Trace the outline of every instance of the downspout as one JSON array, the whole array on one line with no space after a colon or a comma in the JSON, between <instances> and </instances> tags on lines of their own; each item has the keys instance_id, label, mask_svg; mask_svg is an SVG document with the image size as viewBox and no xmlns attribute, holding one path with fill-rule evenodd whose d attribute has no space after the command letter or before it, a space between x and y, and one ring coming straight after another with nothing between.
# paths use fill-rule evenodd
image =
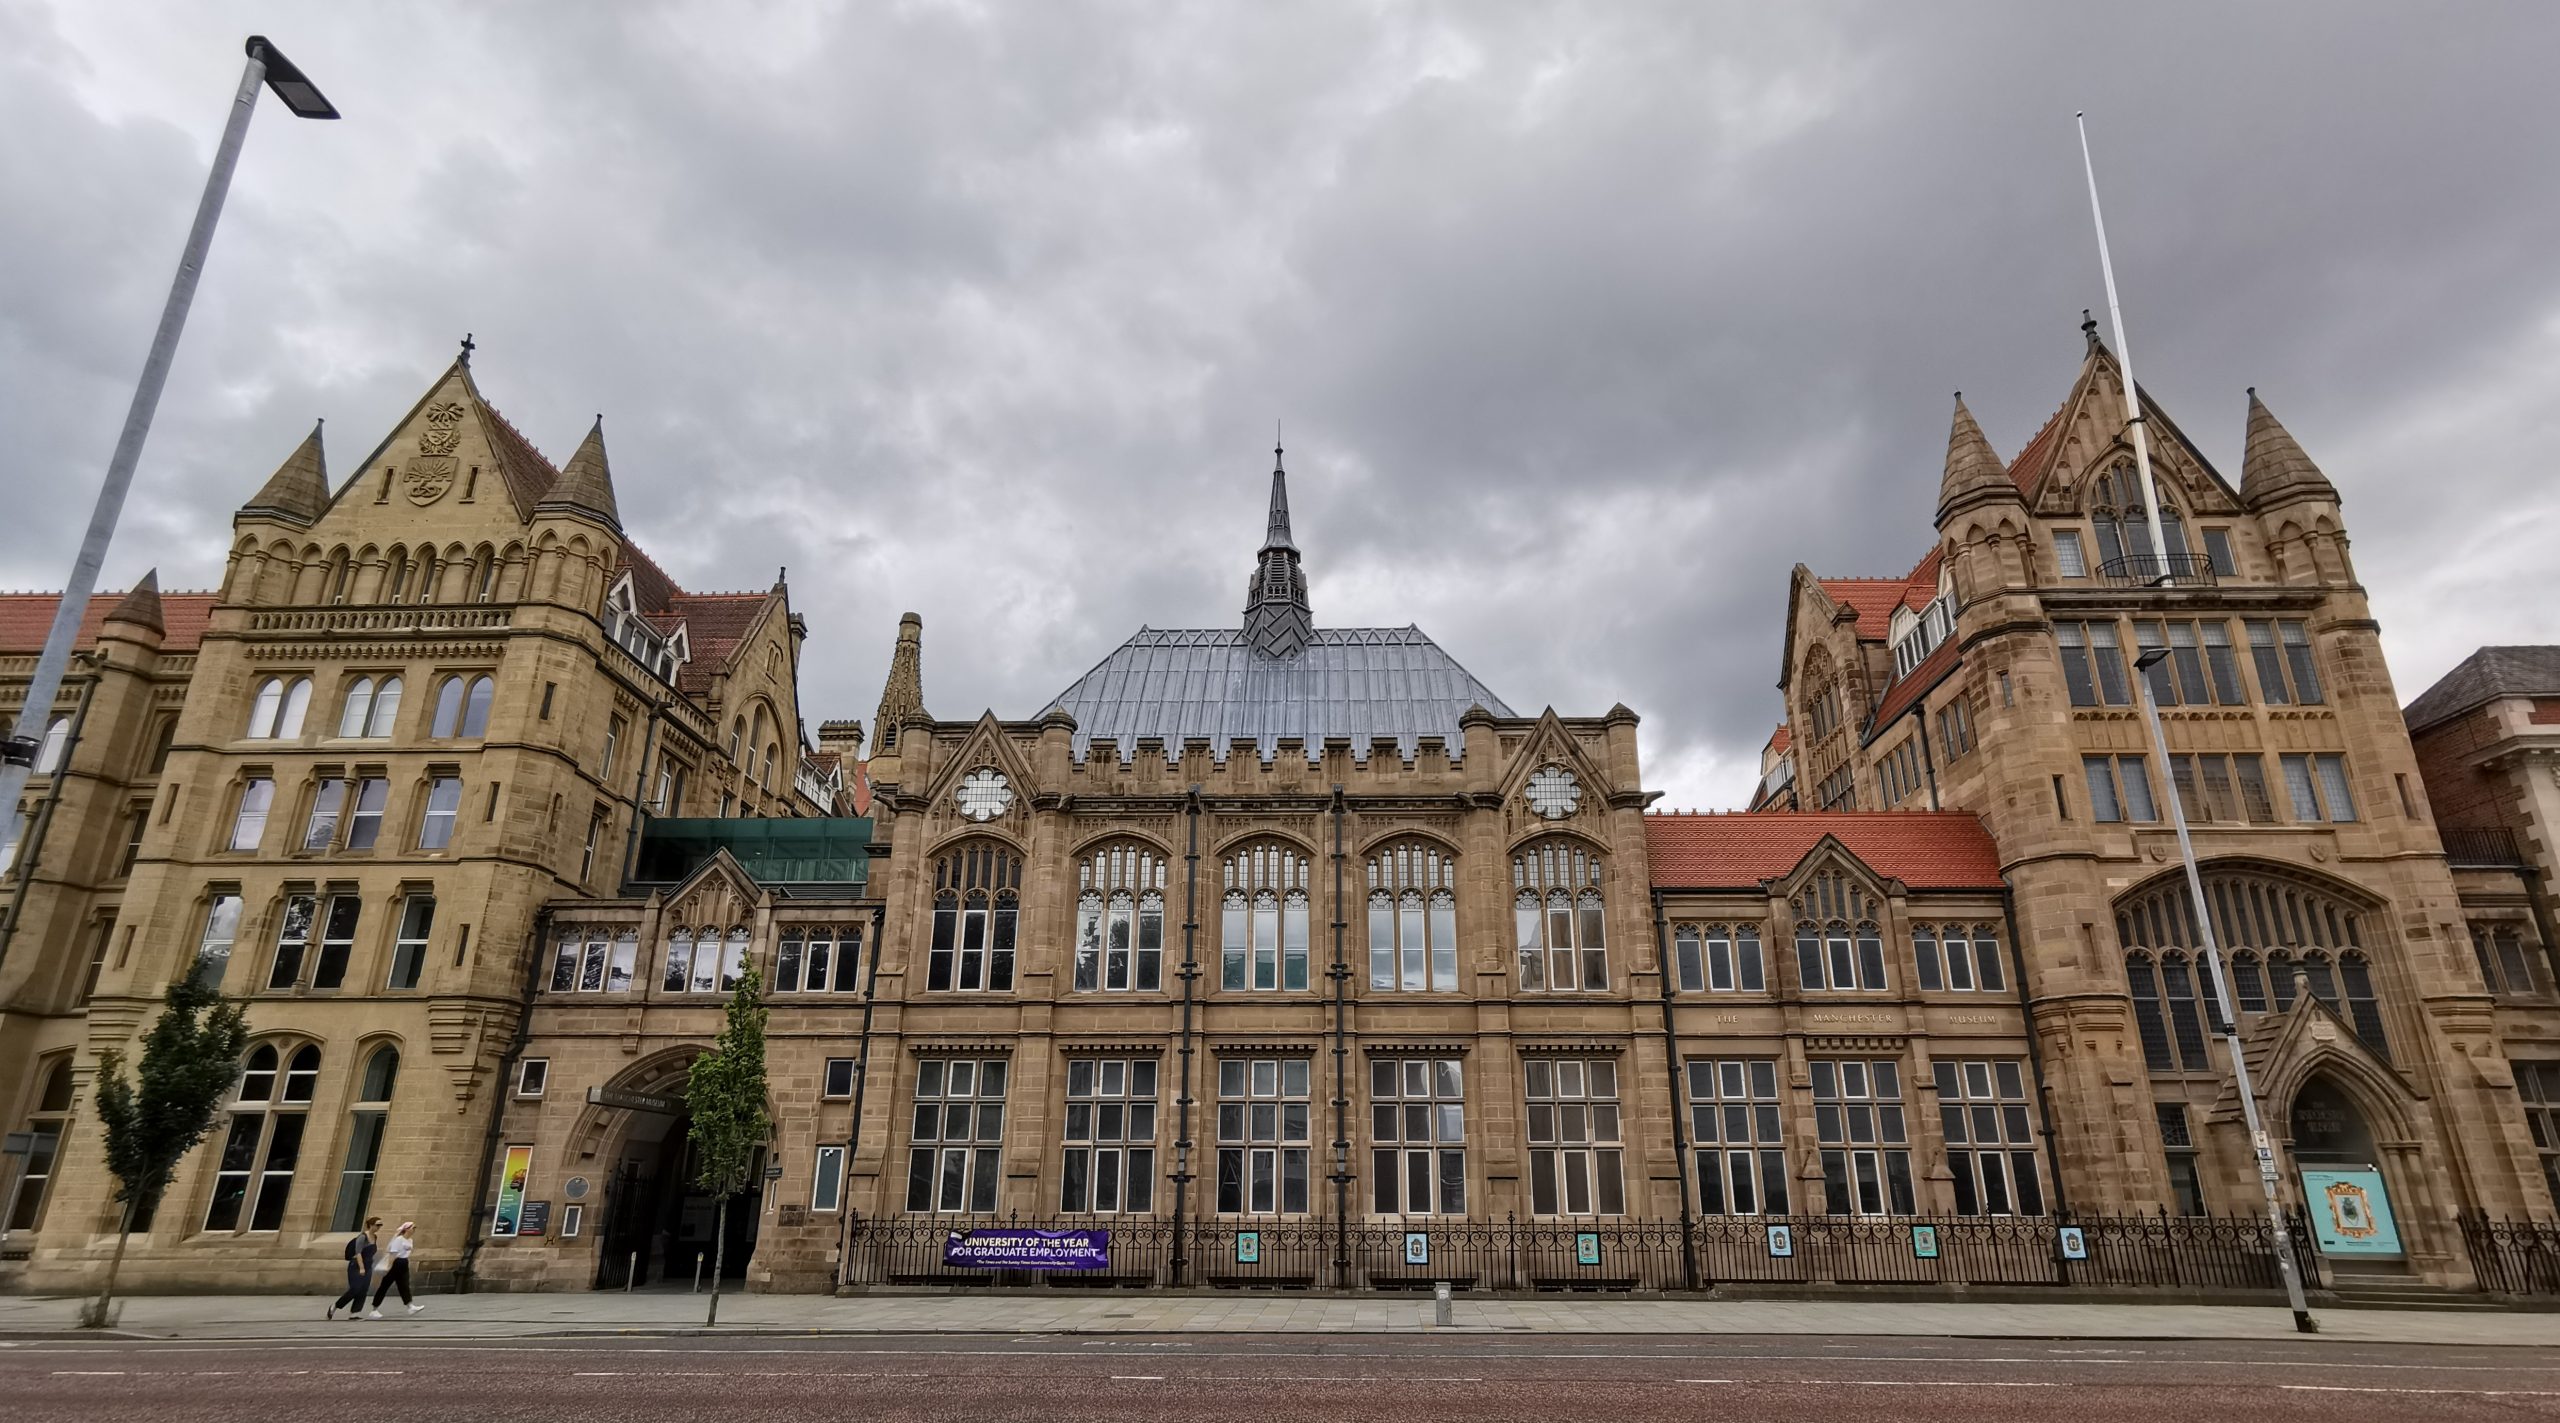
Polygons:
<instances>
[{"instance_id":1,"label":"downspout","mask_svg":"<svg viewBox=\"0 0 2560 1423\"><path fill-rule=\"evenodd\" d=\"M642 821L646 814L643 809L651 753L664 703L654 699L650 704L643 746L637 761L637 774L632 800L632 818L626 834L626 848L622 873L617 889L630 883L636 863L636 852Z\"/></svg>"},{"instance_id":2,"label":"downspout","mask_svg":"<svg viewBox=\"0 0 2560 1423\"><path fill-rule=\"evenodd\" d=\"M1934 812L1942 809L1933 756L1929 744L1929 729L1925 697L1915 704L1915 714L1918 720L1918 741L1930 795L1930 809Z\"/></svg>"},{"instance_id":3,"label":"downspout","mask_svg":"<svg viewBox=\"0 0 2560 1423\"><path fill-rule=\"evenodd\" d=\"M1195 991L1199 970L1196 958L1196 885L1199 857L1200 785L1190 785L1184 812L1187 824L1185 896L1183 935L1181 1038L1178 1052L1180 1081L1177 1109L1176 1169L1174 1175L1173 1249L1170 1285L1180 1287L1189 1264L1184 1225L1191 1185L1195 1177L1191 1164L1194 1143L1191 1126L1194 1101Z\"/></svg>"},{"instance_id":4,"label":"downspout","mask_svg":"<svg viewBox=\"0 0 2560 1423\"><path fill-rule=\"evenodd\" d=\"M1662 985L1661 1006L1675 1152L1675 1173L1679 1181L1680 1223L1685 1287L1694 1290L1700 1285L1693 1242L1693 1220L1688 1185L1691 1169L1690 1150L1685 1133L1682 1069L1674 1020L1674 993L1673 966L1663 893L1658 886L1650 890Z\"/></svg>"},{"instance_id":5,"label":"downspout","mask_svg":"<svg viewBox=\"0 0 2560 1423\"><path fill-rule=\"evenodd\" d=\"M24 835L15 871L16 891L0 924L0 964L4 964L25 903L30 894L52 814L62 797L70 772L71 759L78 746L99 679L94 673L86 677L46 796ZM14 813L14 807L6 807L1 813Z\"/></svg>"},{"instance_id":6,"label":"downspout","mask_svg":"<svg viewBox=\"0 0 2560 1423\"><path fill-rule=\"evenodd\" d=\"M884 951L885 902L873 910L873 933L863 992L863 1003L854 1073L855 1081L845 1156L842 1208L839 1225L838 1288L846 1286L851 1263L850 1236L859 1209L852 1204L852 1175L858 1149L867 1085L867 1069L876 994L876 977Z\"/></svg>"},{"instance_id":7,"label":"downspout","mask_svg":"<svg viewBox=\"0 0 2560 1423\"><path fill-rule=\"evenodd\" d=\"M1336 1229L1335 1234L1335 1281L1337 1289L1348 1286L1348 1194L1351 1181L1347 1119L1347 988L1350 971L1344 959L1345 920L1343 916L1344 831L1345 799L1342 785L1332 786L1333 941L1332 964L1328 974L1334 982L1333 1045L1335 1088L1333 1104L1335 1129L1333 1144Z\"/></svg>"},{"instance_id":8,"label":"downspout","mask_svg":"<svg viewBox=\"0 0 2560 1423\"><path fill-rule=\"evenodd\" d=\"M503 1130L509 1083L531 1035L531 1013L543 965L542 947L548 940L552 910L547 904L538 911L526 954L526 975L516 1028L495 1074L492 1105L467 1220L465 1245L456 1272L457 1293L470 1293L476 1278L476 1258L483 1244L483 1223L490 1210L486 1202Z\"/></svg>"},{"instance_id":9,"label":"downspout","mask_svg":"<svg viewBox=\"0 0 2560 1423\"><path fill-rule=\"evenodd\" d=\"M2014 906L2014 890L2003 877L2002 909L2011 949L2012 976L2021 1010L2031 1071L2035 1081L2042 1121L2041 1129L2048 1171L2051 1180L2054 1215L2068 1219L2067 1198L2057 1150L2051 1094L2028 992L2024 944L2019 934Z\"/></svg>"}]
</instances>

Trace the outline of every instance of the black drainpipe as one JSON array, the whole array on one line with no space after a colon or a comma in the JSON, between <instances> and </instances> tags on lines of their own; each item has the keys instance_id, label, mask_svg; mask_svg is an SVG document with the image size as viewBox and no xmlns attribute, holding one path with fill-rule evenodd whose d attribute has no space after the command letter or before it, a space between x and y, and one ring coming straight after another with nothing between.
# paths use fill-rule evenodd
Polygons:
<instances>
[{"instance_id":1,"label":"black drainpipe","mask_svg":"<svg viewBox=\"0 0 2560 1423\"><path fill-rule=\"evenodd\" d=\"M527 969L517 1025L496 1073L481 1162L471 1199L464 1249L456 1273L456 1292L470 1293L476 1280L476 1258L483 1244L484 1220L489 1213L488 1188L496 1166L496 1152L500 1144L510 1081L531 1035L531 1014L543 964L542 946L548 941L552 910L546 904L537 914L526 952Z\"/></svg>"},{"instance_id":2,"label":"black drainpipe","mask_svg":"<svg viewBox=\"0 0 2560 1423\"><path fill-rule=\"evenodd\" d=\"M874 909L869 961L866 967L859 1041L854 1071L855 1081L845 1156L842 1207L839 1226L839 1289L848 1283L851 1260L850 1237L858 1212L852 1201L852 1177L859 1141L867 1083L867 1069L876 994L877 971L885 948L885 902Z\"/></svg>"},{"instance_id":3,"label":"black drainpipe","mask_svg":"<svg viewBox=\"0 0 2560 1423\"><path fill-rule=\"evenodd\" d=\"M1344 834L1345 800L1342 785L1332 786L1331 820L1333 877L1332 964L1328 974L1334 983L1333 1048L1335 1087L1333 1104L1335 1129L1333 1144L1336 1229L1334 1266L1336 1288L1349 1287L1348 1204L1351 1179L1347 1117L1347 991L1350 972L1344 958L1344 937L1347 925L1343 912Z\"/></svg>"},{"instance_id":4,"label":"black drainpipe","mask_svg":"<svg viewBox=\"0 0 2560 1423\"><path fill-rule=\"evenodd\" d=\"M2011 948L2010 969L2021 1011L2031 1071L2034 1077L2042 1120L2041 1131L2052 1189L2054 1215L2065 1220L2069 1218L2063 1175L2059 1164L2050 1090L2043 1061L2027 984L2025 948L2019 934L2014 906L2014 890L2003 878L2002 908Z\"/></svg>"},{"instance_id":5,"label":"black drainpipe","mask_svg":"<svg viewBox=\"0 0 2560 1423\"><path fill-rule=\"evenodd\" d=\"M1196 957L1196 884L1199 857L1200 785L1190 785L1185 808L1187 832L1183 936L1181 1040L1178 1054L1180 1081L1177 1103L1177 1155L1174 1181L1173 1248L1170 1285L1180 1288L1189 1265L1184 1223L1194 1173L1191 1159L1195 1144L1191 1126L1194 1101L1195 993L1199 970Z\"/></svg>"},{"instance_id":6,"label":"black drainpipe","mask_svg":"<svg viewBox=\"0 0 2560 1423\"><path fill-rule=\"evenodd\" d=\"M52 816L70 776L70 761L78 746L99 679L93 672L85 680L44 800L25 831L15 869L16 890L5 916L0 922L0 963L5 963L25 903L33 892L35 876ZM13 814L16 807L0 807L0 814Z\"/></svg>"},{"instance_id":7,"label":"black drainpipe","mask_svg":"<svg viewBox=\"0 0 2560 1423\"><path fill-rule=\"evenodd\" d=\"M1675 1171L1679 1179L1680 1221L1685 1286L1693 1291L1699 1284L1688 1182L1691 1174L1690 1150L1685 1134L1682 1069L1674 1020L1674 968L1662 890L1658 887L1650 890L1662 986L1661 994L1662 1028L1671 1093L1670 1100L1675 1153Z\"/></svg>"},{"instance_id":8,"label":"black drainpipe","mask_svg":"<svg viewBox=\"0 0 2560 1423\"><path fill-rule=\"evenodd\" d=\"M1915 704L1918 723L1917 735L1930 795L1930 807L1933 812L1942 809L1938 785L1935 773L1934 758L1929 745L1929 732L1926 703L1924 699Z\"/></svg>"}]
</instances>

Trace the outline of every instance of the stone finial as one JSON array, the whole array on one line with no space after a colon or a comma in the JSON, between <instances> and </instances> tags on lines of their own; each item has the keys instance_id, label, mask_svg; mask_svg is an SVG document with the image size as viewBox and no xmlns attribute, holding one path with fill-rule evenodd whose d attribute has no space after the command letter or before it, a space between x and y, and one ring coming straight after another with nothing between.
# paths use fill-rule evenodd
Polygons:
<instances>
[{"instance_id":1,"label":"stone finial","mask_svg":"<svg viewBox=\"0 0 2560 1423\"><path fill-rule=\"evenodd\" d=\"M896 747L901 721L928 716L921 698L921 615L911 611L902 615L889 673L873 723L877 749L885 752Z\"/></svg>"},{"instance_id":2,"label":"stone finial","mask_svg":"<svg viewBox=\"0 0 2560 1423\"><path fill-rule=\"evenodd\" d=\"M1988 499L2021 500L2020 492L1958 392L1956 398L1938 505L1937 521L1942 527L1951 513L1960 508Z\"/></svg>"},{"instance_id":3,"label":"stone finial","mask_svg":"<svg viewBox=\"0 0 2560 1423\"><path fill-rule=\"evenodd\" d=\"M2240 493L2244 503L2254 511L2299 498L2315 498L2337 503L2339 493L2257 395L2253 386L2248 393L2248 412Z\"/></svg>"},{"instance_id":4,"label":"stone finial","mask_svg":"<svg viewBox=\"0 0 2560 1423\"><path fill-rule=\"evenodd\" d=\"M277 469L240 512L245 515L265 515L308 526L324 514L330 502L322 439L323 421L316 420L311 432Z\"/></svg>"},{"instance_id":5,"label":"stone finial","mask_svg":"<svg viewBox=\"0 0 2560 1423\"><path fill-rule=\"evenodd\" d=\"M1243 627L1247 647L1254 655L1276 659L1296 658L1313 639L1314 633L1308 590L1291 527L1281 448L1275 443L1275 458L1265 543L1260 550L1256 570L1249 585Z\"/></svg>"}]
</instances>

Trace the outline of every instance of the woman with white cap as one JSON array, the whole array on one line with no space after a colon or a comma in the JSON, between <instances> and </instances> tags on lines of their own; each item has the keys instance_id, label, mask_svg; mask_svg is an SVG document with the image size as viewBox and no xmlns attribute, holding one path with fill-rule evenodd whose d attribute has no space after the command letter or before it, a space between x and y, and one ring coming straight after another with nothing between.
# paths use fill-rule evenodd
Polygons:
<instances>
[{"instance_id":1,"label":"woman with white cap","mask_svg":"<svg viewBox=\"0 0 2560 1423\"><path fill-rule=\"evenodd\" d=\"M424 1309L424 1305L415 1302L412 1296L409 1274L410 1259L414 1246L413 1233L416 1225L413 1221L402 1223L386 1246L387 1267L373 1294L372 1307L368 1318L382 1319L380 1305L395 1286L409 1312L414 1314Z\"/></svg>"}]
</instances>

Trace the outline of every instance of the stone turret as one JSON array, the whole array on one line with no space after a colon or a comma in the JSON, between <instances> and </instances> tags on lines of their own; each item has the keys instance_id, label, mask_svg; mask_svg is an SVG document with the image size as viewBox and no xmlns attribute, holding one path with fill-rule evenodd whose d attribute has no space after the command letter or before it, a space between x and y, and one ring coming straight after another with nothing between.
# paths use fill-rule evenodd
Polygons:
<instances>
[{"instance_id":1,"label":"stone turret","mask_svg":"<svg viewBox=\"0 0 2560 1423\"><path fill-rule=\"evenodd\" d=\"M322 422L316 421L311 432L239 511L240 517L266 517L308 528L326 512L330 502L322 439Z\"/></svg>"},{"instance_id":2,"label":"stone turret","mask_svg":"<svg viewBox=\"0 0 2560 1423\"><path fill-rule=\"evenodd\" d=\"M1997 501L2023 505L2024 498L1959 394L1956 401L1939 496L1936 524L1943 531L1954 514L1983 503Z\"/></svg>"},{"instance_id":3,"label":"stone turret","mask_svg":"<svg viewBox=\"0 0 2560 1423\"><path fill-rule=\"evenodd\" d=\"M902 721L929 718L921 697L921 615L911 611L902 615L891 666L873 723L876 750L880 755L895 752Z\"/></svg>"},{"instance_id":4,"label":"stone turret","mask_svg":"<svg viewBox=\"0 0 2560 1423\"><path fill-rule=\"evenodd\" d=\"M618 507L601 430L600 414L588 434L563 469L557 481L535 506L538 512L580 513L601 522L619 534Z\"/></svg>"},{"instance_id":5,"label":"stone turret","mask_svg":"<svg viewBox=\"0 0 2560 1423\"><path fill-rule=\"evenodd\" d=\"M2261 512L2304 499L2339 503L2338 491L2251 388L2249 394L2241 489L2242 500L2252 511Z\"/></svg>"},{"instance_id":6,"label":"stone turret","mask_svg":"<svg viewBox=\"0 0 2560 1423\"><path fill-rule=\"evenodd\" d=\"M1258 656L1283 660L1297 657L1315 637L1306 581L1291 529L1281 448L1276 446L1266 537L1248 592L1243 627L1247 646Z\"/></svg>"}]
</instances>

